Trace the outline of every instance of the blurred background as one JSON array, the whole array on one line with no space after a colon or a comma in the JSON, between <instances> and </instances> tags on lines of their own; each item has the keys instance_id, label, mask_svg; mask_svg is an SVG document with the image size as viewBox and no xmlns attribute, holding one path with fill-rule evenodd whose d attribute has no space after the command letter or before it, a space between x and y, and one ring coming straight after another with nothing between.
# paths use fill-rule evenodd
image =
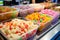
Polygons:
<instances>
[{"instance_id":1,"label":"blurred background","mask_svg":"<svg viewBox=\"0 0 60 40\"><path fill-rule=\"evenodd\" d=\"M13 5L24 4L36 3L48 2L59 3L60 3L60 1L58 0L0 0L0 5Z\"/></svg>"}]
</instances>

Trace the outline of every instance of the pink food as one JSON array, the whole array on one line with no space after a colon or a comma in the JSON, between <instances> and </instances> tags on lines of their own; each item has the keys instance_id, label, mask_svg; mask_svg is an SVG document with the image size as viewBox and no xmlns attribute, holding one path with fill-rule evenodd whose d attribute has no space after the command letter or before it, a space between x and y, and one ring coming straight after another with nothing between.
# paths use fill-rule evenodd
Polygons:
<instances>
[{"instance_id":1,"label":"pink food","mask_svg":"<svg viewBox=\"0 0 60 40\"><path fill-rule=\"evenodd\" d=\"M53 17L54 18L58 17L59 15L59 13L55 11L48 9L44 9L46 10L41 10L41 12L48 15Z\"/></svg>"}]
</instances>

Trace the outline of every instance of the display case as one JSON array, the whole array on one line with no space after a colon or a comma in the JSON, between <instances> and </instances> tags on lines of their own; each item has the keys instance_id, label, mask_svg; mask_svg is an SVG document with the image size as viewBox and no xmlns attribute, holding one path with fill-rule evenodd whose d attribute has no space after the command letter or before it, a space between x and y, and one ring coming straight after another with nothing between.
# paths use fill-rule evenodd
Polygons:
<instances>
[{"instance_id":1,"label":"display case","mask_svg":"<svg viewBox=\"0 0 60 40\"><path fill-rule=\"evenodd\" d=\"M59 16L59 12L57 12L53 10L49 9L44 9L46 10L41 10L41 13L46 14L52 17L53 19L52 24L53 24L58 20Z\"/></svg>"},{"instance_id":2,"label":"display case","mask_svg":"<svg viewBox=\"0 0 60 40\"><path fill-rule=\"evenodd\" d=\"M26 16L26 19L30 20L40 25L39 30L40 31L42 31L44 28L49 26L52 22L52 17L49 16L45 14L42 14L38 12L37 13L33 13L29 15Z\"/></svg>"},{"instance_id":3,"label":"display case","mask_svg":"<svg viewBox=\"0 0 60 40\"><path fill-rule=\"evenodd\" d=\"M15 5L17 6L12 6L13 8L17 8L19 11L19 16L21 17L25 17L25 16L34 12L34 9L28 5Z\"/></svg>"},{"instance_id":4,"label":"display case","mask_svg":"<svg viewBox=\"0 0 60 40\"><path fill-rule=\"evenodd\" d=\"M31 21L28 21L22 18L15 18L15 19L7 20L7 21L4 21L2 22L2 25L0 24L0 32L7 40L27 40L29 38L33 36L36 35L37 29L38 29L39 25L32 22ZM26 28L24 28L24 29L22 28L23 31L21 31L22 34L20 34L20 32L18 32L18 31L21 30L20 26L16 26L20 24L16 24L18 22L21 24L21 27L23 27L23 26L26 27ZM6 29L6 25L7 25L7 29ZM12 26L11 26L11 23L12 23ZM25 32L23 32L25 30ZM22 24L22 23L24 23ZM8 25L8 24L10 24ZM28 28L26 29L26 28ZM12 22L13 22L13 23ZM15 24L15 25L14 24ZM4 26L5 25L5 26ZM10 25L10 26L9 25ZM14 25L14 26L13 25ZM13 26L13 27L12 26ZM19 28L18 28L19 27ZM19 28L20 28L20 29ZM19 30L18 30L19 29ZM17 32L16 32L17 31ZM16 32L16 33L15 33ZM7 33L7 34L6 34Z\"/></svg>"},{"instance_id":5,"label":"display case","mask_svg":"<svg viewBox=\"0 0 60 40\"><path fill-rule=\"evenodd\" d=\"M8 19L13 18L18 16L18 10L17 9L6 6L0 6L0 21L3 21Z\"/></svg>"}]
</instances>

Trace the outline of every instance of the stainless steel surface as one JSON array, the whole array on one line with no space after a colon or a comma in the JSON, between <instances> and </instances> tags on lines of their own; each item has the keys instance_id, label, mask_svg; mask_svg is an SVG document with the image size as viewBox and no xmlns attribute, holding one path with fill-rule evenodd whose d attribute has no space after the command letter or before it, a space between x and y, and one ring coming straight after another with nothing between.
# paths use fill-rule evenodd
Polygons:
<instances>
[{"instance_id":1,"label":"stainless steel surface","mask_svg":"<svg viewBox=\"0 0 60 40\"><path fill-rule=\"evenodd\" d=\"M59 30L60 32L60 24L58 25L53 29L49 32L43 37L39 40L50 40Z\"/></svg>"}]
</instances>

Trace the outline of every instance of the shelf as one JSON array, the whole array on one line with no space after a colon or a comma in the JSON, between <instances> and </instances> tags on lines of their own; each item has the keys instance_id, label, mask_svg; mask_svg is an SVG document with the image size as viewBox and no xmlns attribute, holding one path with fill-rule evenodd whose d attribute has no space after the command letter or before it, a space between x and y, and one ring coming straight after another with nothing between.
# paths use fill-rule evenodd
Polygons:
<instances>
[{"instance_id":1,"label":"shelf","mask_svg":"<svg viewBox=\"0 0 60 40\"><path fill-rule=\"evenodd\" d=\"M60 25L60 20L59 20L53 25L51 25L43 30L44 31L39 32L34 38L34 40L39 40L43 37L49 32L56 27Z\"/></svg>"}]
</instances>

